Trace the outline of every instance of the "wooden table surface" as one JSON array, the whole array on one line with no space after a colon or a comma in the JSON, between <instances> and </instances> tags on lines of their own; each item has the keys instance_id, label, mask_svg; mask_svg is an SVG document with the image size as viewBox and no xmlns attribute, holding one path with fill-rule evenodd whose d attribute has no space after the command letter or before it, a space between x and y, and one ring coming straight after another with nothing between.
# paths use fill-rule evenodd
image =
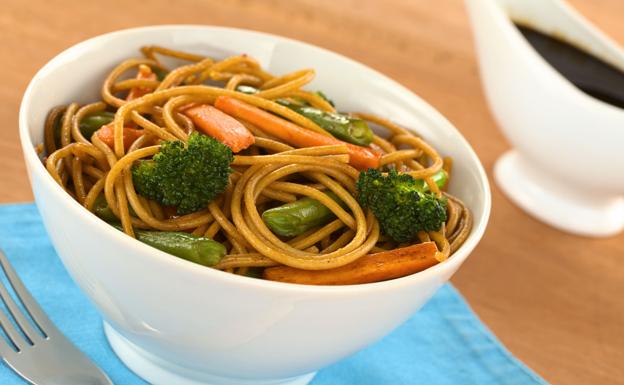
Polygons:
<instances>
[{"instance_id":1,"label":"wooden table surface","mask_svg":"<svg viewBox=\"0 0 624 385\"><path fill-rule=\"evenodd\" d=\"M480 84L471 33L463 4L461 0L410 0L374 1L290 0L252 1L192 0L132 2L114 0L105 2L23 0L3 0L0 12L1 59L0 110L0 202L31 201L32 197L18 143L17 116L22 93L37 69L62 50L84 39L109 31L150 24L181 23L225 25L260 30L292 37L339 52L364 63L396 79L431 103L455 124L475 148L489 174L495 161L509 146L499 132L486 105ZM511 204L493 183L493 208L489 227L483 240L453 280L485 323L492 329L513 353L553 384L624 384L624 235L603 239L588 239L564 234L533 219ZM576 7L619 42L624 44L624 2L620 0L571 0Z\"/></svg>"}]
</instances>

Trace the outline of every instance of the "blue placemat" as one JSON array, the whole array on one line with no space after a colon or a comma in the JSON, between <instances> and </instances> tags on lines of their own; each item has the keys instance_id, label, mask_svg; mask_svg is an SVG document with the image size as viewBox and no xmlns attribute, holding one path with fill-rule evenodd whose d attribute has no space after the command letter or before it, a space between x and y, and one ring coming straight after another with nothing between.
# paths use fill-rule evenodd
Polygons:
<instances>
[{"instance_id":1,"label":"blue placemat","mask_svg":"<svg viewBox=\"0 0 624 385\"><path fill-rule=\"evenodd\" d=\"M401 385L405 384L450 385L526 385L546 383L507 351L478 319L455 289L447 283L424 308L393 333L374 345L332 366L320 371L311 385L377 385L382 384ZM119 361L110 348L103 334L100 318L93 306L74 284L64 269L49 241L36 208L32 203L0 206L0 244L27 286L53 321L74 343L108 373L112 380L119 385L146 384ZM26 384L5 365L0 364L0 383L5 385Z\"/></svg>"}]
</instances>

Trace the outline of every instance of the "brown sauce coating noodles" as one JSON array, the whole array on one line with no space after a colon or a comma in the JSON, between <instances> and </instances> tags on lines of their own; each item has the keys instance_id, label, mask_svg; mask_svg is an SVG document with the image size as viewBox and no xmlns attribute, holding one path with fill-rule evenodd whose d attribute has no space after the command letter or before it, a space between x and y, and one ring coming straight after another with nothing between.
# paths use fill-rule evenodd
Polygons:
<instances>
[{"instance_id":1,"label":"brown sauce coating noodles","mask_svg":"<svg viewBox=\"0 0 624 385\"><path fill-rule=\"evenodd\" d=\"M243 55L219 60L156 46L141 48L144 58L129 59L116 66L102 82L101 101L81 106L76 103L51 109L46 121L44 133L45 166L56 182L88 210L93 210L96 199L103 194L110 209L128 235L134 236L136 228L163 231L183 231L217 240L227 247L227 255L214 267L228 272L247 273L249 268L285 265L305 270L323 270L344 266L370 253L403 246L380 234L380 225L370 210L362 209L355 196L359 171L349 164L348 147L341 145L295 148L267 134L249 122L242 122L254 136L255 144L235 156L232 165L235 171L225 192L202 210L181 216L173 215L170 209L139 195L134 187L131 169L137 160L150 158L159 152L161 141L186 140L195 129L193 121L180 112L180 108L192 104L213 104L217 96L230 96L282 117L301 127L326 136L332 136L313 121L274 101L279 97L297 98L322 111L335 112L334 106L318 94L303 89L315 76L314 69L304 69L280 76L275 76L263 70L253 58ZM447 196L447 221L438 232L418 232L415 242L434 242L437 247L437 260L444 260L457 250L469 235L472 224L471 213L461 201L440 189L431 177L443 168L450 174L452 162L450 158L442 158L434 148L423 139L391 121L366 113L351 113L357 117L386 131L386 137L374 135L372 147L381 153L380 166L391 166L399 171L424 180L434 194ZM285 239L274 234L261 219L263 209L308 196L318 200L334 214L337 219L290 239ZM114 144L111 148L95 134L89 139L81 133L80 124L88 115L105 110L116 112L112 125ZM185 64L169 71L162 79L126 79L144 65L156 70L167 70L160 59L164 56L184 60ZM124 130L126 126L136 127L141 134L129 147L125 147ZM236 91L241 84L256 87L258 92L252 95ZM136 88L146 92L134 100L126 100L125 94ZM345 205L340 205L323 192L332 191Z\"/></svg>"}]
</instances>

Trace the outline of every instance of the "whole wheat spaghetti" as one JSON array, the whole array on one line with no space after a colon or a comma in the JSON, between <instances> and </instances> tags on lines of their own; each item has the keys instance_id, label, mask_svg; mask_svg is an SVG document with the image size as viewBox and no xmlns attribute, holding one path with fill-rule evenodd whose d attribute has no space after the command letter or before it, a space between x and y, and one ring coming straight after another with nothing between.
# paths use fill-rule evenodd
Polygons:
<instances>
[{"instance_id":1,"label":"whole wheat spaghetti","mask_svg":"<svg viewBox=\"0 0 624 385\"><path fill-rule=\"evenodd\" d=\"M45 167L57 183L80 204L133 237L186 259L186 254L159 245L154 233L173 234L177 242L210 239L220 244L224 251L217 259L202 264L228 272L290 282L328 284L363 283L399 277L442 262L454 253L469 235L472 224L471 213L459 199L445 192L451 179L452 158L442 158L431 144L403 127L373 114L338 112L332 102L322 94L305 89L316 73L311 68L277 76L266 72L255 59L245 55L216 59L156 46L142 47L143 58L132 58L118 64L103 81L100 101L83 105L73 103L53 108L46 119L44 139ZM180 142L179 153L190 150L192 139L199 135L213 137L231 156L222 191L191 210L166 204L154 191L143 191L137 165L164 157L168 144ZM423 228L406 229L379 211L375 193L364 203L364 174L379 181L402 178L420 189L413 199L437 203L439 224L433 228L430 221L416 219L414 223L425 223ZM277 229L267 213L281 213L310 206L323 221L310 221L309 226L285 235ZM406 267L405 256L416 255L427 260ZM299 280L302 271L317 271L313 277ZM386 260L388 269L378 264ZM178 61L174 67L165 63Z\"/></svg>"}]
</instances>

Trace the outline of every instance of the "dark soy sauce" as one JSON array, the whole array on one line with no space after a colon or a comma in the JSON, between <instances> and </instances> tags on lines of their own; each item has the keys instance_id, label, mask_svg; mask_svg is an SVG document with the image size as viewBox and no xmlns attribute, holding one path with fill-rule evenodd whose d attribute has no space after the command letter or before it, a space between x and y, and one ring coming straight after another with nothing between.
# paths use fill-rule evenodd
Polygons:
<instances>
[{"instance_id":1,"label":"dark soy sauce","mask_svg":"<svg viewBox=\"0 0 624 385\"><path fill-rule=\"evenodd\" d=\"M519 24L515 24L518 29L535 50L560 73L578 88L589 95L617 107L624 108L624 72L586 52L575 47L563 41L530 28Z\"/></svg>"}]
</instances>

